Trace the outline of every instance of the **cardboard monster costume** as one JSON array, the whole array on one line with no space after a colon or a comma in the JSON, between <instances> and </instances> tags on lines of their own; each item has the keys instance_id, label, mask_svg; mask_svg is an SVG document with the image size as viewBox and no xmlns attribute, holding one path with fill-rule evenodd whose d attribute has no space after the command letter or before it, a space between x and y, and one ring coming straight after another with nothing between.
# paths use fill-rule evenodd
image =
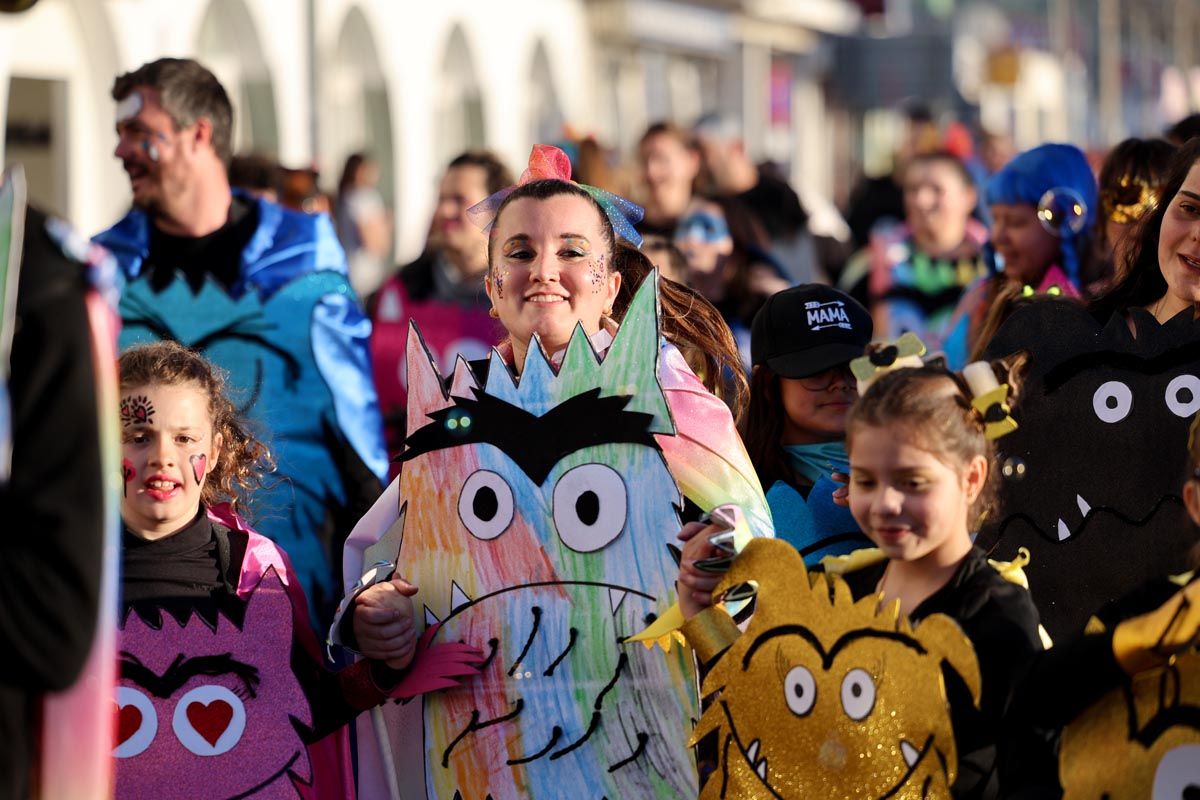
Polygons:
<instances>
[{"instance_id":1,"label":"cardboard monster costume","mask_svg":"<svg viewBox=\"0 0 1200 800\"><path fill-rule=\"evenodd\" d=\"M1142 308L1127 311L1138 332L1136 338L1120 313L1101 326L1082 306L1066 300L1038 300L1016 311L1001 329L987 351L990 358L1025 350L1031 356L1014 416L1020 427L1001 441L1002 488L1001 515L986 525L977 542L995 558L1009 560L1024 546L1033 556L1026 570L1043 625L1054 639L1078 634L1094 611L1156 577L1183 571L1196 534L1178 495L1187 473L1188 425L1200 408L1200 326L1189 310L1162 324Z\"/></svg>"},{"instance_id":2,"label":"cardboard monster costume","mask_svg":"<svg viewBox=\"0 0 1200 800\"><path fill-rule=\"evenodd\" d=\"M415 327L409 338L409 435L401 475L385 495L399 505L385 536L366 551L364 562L388 561L421 590L415 599L426 627L437 626L434 641L463 641L483 649L487 658L477 679L404 708L389 703L374 727L358 731L380 741L376 765L370 741L360 741L360 795L473 799L558 798L568 794L615 798L694 797L698 778L686 737L698 710L690 655L678 648L668 656L620 643L670 607L677 566L667 546L678 529L682 498L655 437L672 438L675 427L660 380L655 281L647 280L636 295L607 353L601 358L578 328L556 372L538 344L531 346L519 382L494 354L483 386L460 359L448 395Z\"/></svg>"},{"instance_id":3,"label":"cardboard monster costume","mask_svg":"<svg viewBox=\"0 0 1200 800\"><path fill-rule=\"evenodd\" d=\"M297 780L307 785L313 775L308 750L295 725L312 725L309 703L291 668L293 608L287 589L273 565L247 594L240 619L219 612L210 620L198 612L181 620L162 610L157 619L143 619L136 610L128 615L122 632L121 679L116 692L117 720L117 789L119 797L211 796L215 797L300 798Z\"/></svg>"},{"instance_id":4,"label":"cardboard monster costume","mask_svg":"<svg viewBox=\"0 0 1200 800\"><path fill-rule=\"evenodd\" d=\"M957 773L957 751L942 670L954 670L978 704L981 690L979 665L969 639L952 619L942 614L929 615L914 627L899 612L898 602L882 607L876 594L854 601L847 585L836 575L807 575L801 555L782 540L753 539L737 557L713 596L753 581L757 588L756 611L743 634L720 606L709 608L688 622L683 631L701 659L715 658L701 690L711 701L696 727L693 742L715 733L719 766L702 788L701 800L765 800L785 798L948 798Z\"/></svg>"},{"instance_id":5,"label":"cardboard monster costume","mask_svg":"<svg viewBox=\"0 0 1200 800\"><path fill-rule=\"evenodd\" d=\"M1200 792L1200 619L1200 583L1193 574L1168 578L1169 584L1183 587L1156 610L1119 622L1109 636L1098 619L1088 623L1097 640L1109 645L1124 678L1096 698L1064 728L1059 749L1059 778L1066 800L1103 797L1116 800L1193 798ZM1066 653L1055 674L1042 675L1057 684L1078 680L1079 671L1096 669L1094 650L1081 646Z\"/></svg>"}]
</instances>

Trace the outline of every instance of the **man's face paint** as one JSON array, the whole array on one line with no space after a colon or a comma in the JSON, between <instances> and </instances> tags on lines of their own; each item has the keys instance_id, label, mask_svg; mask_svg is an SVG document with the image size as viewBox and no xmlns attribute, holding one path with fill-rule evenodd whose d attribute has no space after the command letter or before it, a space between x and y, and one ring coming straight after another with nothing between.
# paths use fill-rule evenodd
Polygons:
<instances>
[{"instance_id":1,"label":"man's face paint","mask_svg":"<svg viewBox=\"0 0 1200 800\"><path fill-rule=\"evenodd\" d=\"M115 117L115 122L120 123L133 118L140 112L143 106L143 102L141 94L135 91L117 103Z\"/></svg>"},{"instance_id":2,"label":"man's face paint","mask_svg":"<svg viewBox=\"0 0 1200 800\"><path fill-rule=\"evenodd\" d=\"M128 458L123 458L122 463L123 487L123 496L127 496L128 485L136 476L137 472L132 463Z\"/></svg>"}]
</instances>

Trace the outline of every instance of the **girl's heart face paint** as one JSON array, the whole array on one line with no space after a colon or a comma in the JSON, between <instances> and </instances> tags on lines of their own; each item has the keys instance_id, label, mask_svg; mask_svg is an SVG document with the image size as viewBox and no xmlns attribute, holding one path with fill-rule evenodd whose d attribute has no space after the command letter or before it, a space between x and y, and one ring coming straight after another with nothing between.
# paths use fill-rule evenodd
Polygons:
<instances>
[{"instance_id":1,"label":"girl's heart face paint","mask_svg":"<svg viewBox=\"0 0 1200 800\"><path fill-rule=\"evenodd\" d=\"M127 496L128 485L136 476L136 470L131 461L127 458L123 458L122 463L123 489L123 496Z\"/></svg>"},{"instance_id":2,"label":"girl's heart face paint","mask_svg":"<svg viewBox=\"0 0 1200 800\"><path fill-rule=\"evenodd\" d=\"M207 472L207 456L203 454L197 454L189 457L189 461L191 465L193 475L198 486L202 484L203 479Z\"/></svg>"}]
</instances>

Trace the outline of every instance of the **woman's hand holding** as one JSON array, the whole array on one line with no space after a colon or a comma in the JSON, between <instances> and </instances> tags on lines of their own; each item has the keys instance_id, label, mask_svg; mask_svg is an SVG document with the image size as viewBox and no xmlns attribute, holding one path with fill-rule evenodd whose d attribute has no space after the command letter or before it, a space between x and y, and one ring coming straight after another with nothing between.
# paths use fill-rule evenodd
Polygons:
<instances>
[{"instance_id":1,"label":"woman's hand holding","mask_svg":"<svg viewBox=\"0 0 1200 800\"><path fill-rule=\"evenodd\" d=\"M689 619L713 604L712 591L722 579L722 574L705 571L696 567L695 562L728 554L709 542L709 537L725 530L722 526L693 522L685 525L678 535L678 539L684 542L677 581L677 590L680 608L685 618Z\"/></svg>"}]
</instances>

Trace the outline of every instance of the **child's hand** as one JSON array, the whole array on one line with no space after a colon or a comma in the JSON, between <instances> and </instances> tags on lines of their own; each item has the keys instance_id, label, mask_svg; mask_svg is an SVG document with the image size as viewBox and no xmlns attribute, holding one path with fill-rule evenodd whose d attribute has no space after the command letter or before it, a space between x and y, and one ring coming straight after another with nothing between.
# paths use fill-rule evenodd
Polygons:
<instances>
[{"instance_id":1,"label":"child's hand","mask_svg":"<svg viewBox=\"0 0 1200 800\"><path fill-rule=\"evenodd\" d=\"M416 641L413 605L409 598L417 592L416 588L399 577L370 587L356 598L353 616L353 626L359 652L367 658L383 661L389 668L400 669L406 668L413 658Z\"/></svg>"},{"instance_id":2,"label":"child's hand","mask_svg":"<svg viewBox=\"0 0 1200 800\"><path fill-rule=\"evenodd\" d=\"M849 480L849 476L843 473L835 472L830 475L833 481L844 485L835 490L832 494L833 502L837 505L849 508L849 489L848 484Z\"/></svg>"},{"instance_id":3,"label":"child's hand","mask_svg":"<svg viewBox=\"0 0 1200 800\"><path fill-rule=\"evenodd\" d=\"M684 542L677 581L677 590L680 609L685 618L689 619L712 604L712 591L723 578L721 574L700 570L694 566L697 561L728 554L709 542L709 537L725 530L722 526L691 522L684 526L677 538Z\"/></svg>"}]
</instances>

